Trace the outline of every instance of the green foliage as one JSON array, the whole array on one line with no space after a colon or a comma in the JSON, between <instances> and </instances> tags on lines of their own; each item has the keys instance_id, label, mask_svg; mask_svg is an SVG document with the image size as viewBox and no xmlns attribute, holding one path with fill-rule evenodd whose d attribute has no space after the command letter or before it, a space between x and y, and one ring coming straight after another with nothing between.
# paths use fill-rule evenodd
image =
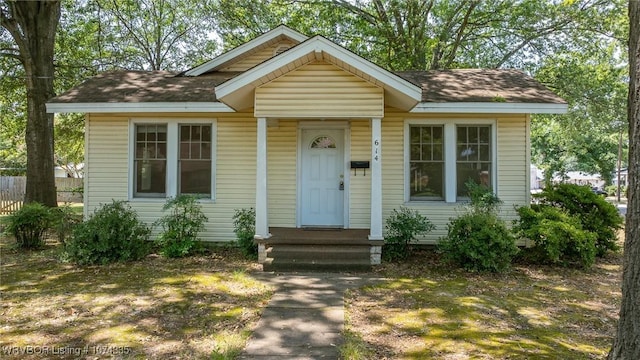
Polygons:
<instances>
[{"instance_id":1,"label":"green foliage","mask_svg":"<svg viewBox=\"0 0 640 360\"><path fill-rule=\"evenodd\" d=\"M250 208L248 209L236 209L233 218L234 233L236 234L238 243L244 255L253 258L257 256L257 246L254 242L255 228L255 208Z\"/></svg>"},{"instance_id":2,"label":"green foliage","mask_svg":"<svg viewBox=\"0 0 640 360\"><path fill-rule=\"evenodd\" d=\"M467 183L471 202L464 213L458 217L451 219L447 226L448 230L447 236L441 238L438 247L446 261L456 264L470 271L485 271L498 272L506 270L510 265L512 258L518 251L513 234L507 227L504 221L499 218L497 212L500 199L487 188L476 184Z\"/></svg>"},{"instance_id":3,"label":"green foliage","mask_svg":"<svg viewBox=\"0 0 640 360\"><path fill-rule=\"evenodd\" d=\"M533 241L534 246L526 250L526 257L538 263L570 265L579 265L587 269L594 263L596 254L596 234L584 230L580 221L577 217L569 215L566 211L549 205L532 205L518 208L519 220L515 221L514 231L522 237Z\"/></svg>"},{"instance_id":4,"label":"green foliage","mask_svg":"<svg viewBox=\"0 0 640 360\"><path fill-rule=\"evenodd\" d=\"M471 180L470 180L464 184L467 188L467 189L470 200L471 207L469 208L475 211L488 212L497 212L502 202L488 187L477 183Z\"/></svg>"},{"instance_id":5,"label":"green foliage","mask_svg":"<svg viewBox=\"0 0 640 360\"><path fill-rule=\"evenodd\" d=\"M51 210L54 219L53 224L54 229L57 233L58 239L61 243L65 243L72 234L74 227L82 222L82 215L75 213L69 205L65 205L60 207L52 209Z\"/></svg>"},{"instance_id":6,"label":"green foliage","mask_svg":"<svg viewBox=\"0 0 640 360\"><path fill-rule=\"evenodd\" d=\"M149 238L151 230L139 220L135 211L123 201L114 201L110 204L103 204L96 210L88 220L76 226L73 230L73 237L64 244L65 256L71 261L82 265L91 264L105 264L120 261L138 260L148 254L150 246Z\"/></svg>"},{"instance_id":7,"label":"green foliage","mask_svg":"<svg viewBox=\"0 0 640 360\"><path fill-rule=\"evenodd\" d=\"M171 212L160 219L155 223L160 225L163 230L159 235L157 241L161 248L161 252L164 256L171 257L181 257L193 254L198 249L198 233L203 230L207 217L203 214L201 206L197 202L197 197L190 195L180 195L176 197L168 199L163 208L163 212L168 210Z\"/></svg>"},{"instance_id":8,"label":"green foliage","mask_svg":"<svg viewBox=\"0 0 640 360\"><path fill-rule=\"evenodd\" d=\"M623 220L615 206L607 201L602 197L592 192L590 187L571 184L558 184L546 188L540 193L533 196L539 199L541 203L551 205L566 210L570 215L575 216L579 219L583 229L596 234L596 242L597 256L602 256L609 251L616 251L620 247L616 244L617 238L617 232L622 226Z\"/></svg>"},{"instance_id":9,"label":"green foliage","mask_svg":"<svg viewBox=\"0 0 640 360\"><path fill-rule=\"evenodd\" d=\"M617 193L618 189L617 185L608 185L604 189L608 196L617 196ZM620 195L623 199L627 197L627 187L625 186L621 186L620 189Z\"/></svg>"},{"instance_id":10,"label":"green foliage","mask_svg":"<svg viewBox=\"0 0 640 360\"><path fill-rule=\"evenodd\" d=\"M400 207L400 210L393 209L392 214L386 220L386 228L385 245L383 248L383 257L387 260L399 260L406 259L410 252L410 243L415 240L417 236L421 236L433 230L435 227L430 221L416 210L405 207Z\"/></svg>"},{"instance_id":11,"label":"green foliage","mask_svg":"<svg viewBox=\"0 0 640 360\"><path fill-rule=\"evenodd\" d=\"M24 205L21 209L8 216L6 220L7 225L5 231L15 237L16 241L17 247L23 249L36 249L42 247L45 241L44 237L46 232L54 224L54 217L50 209L39 203L30 203Z\"/></svg>"}]
</instances>

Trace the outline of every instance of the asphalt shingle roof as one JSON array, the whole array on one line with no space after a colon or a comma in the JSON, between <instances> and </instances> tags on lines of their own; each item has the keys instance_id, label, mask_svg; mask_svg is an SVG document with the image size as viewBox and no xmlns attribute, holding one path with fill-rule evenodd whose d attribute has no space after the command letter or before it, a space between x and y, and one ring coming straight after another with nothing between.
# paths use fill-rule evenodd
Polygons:
<instances>
[{"instance_id":1,"label":"asphalt shingle roof","mask_svg":"<svg viewBox=\"0 0 640 360\"><path fill-rule=\"evenodd\" d=\"M114 71L99 75L50 100L51 103L132 103L155 102L217 102L214 87L240 74L236 72L214 72L195 77L182 76L178 73L162 71ZM566 102L536 80L520 71L511 69L460 69L456 70L414 71L395 72L397 75L422 88L422 102L488 102L564 104Z\"/></svg>"}]
</instances>

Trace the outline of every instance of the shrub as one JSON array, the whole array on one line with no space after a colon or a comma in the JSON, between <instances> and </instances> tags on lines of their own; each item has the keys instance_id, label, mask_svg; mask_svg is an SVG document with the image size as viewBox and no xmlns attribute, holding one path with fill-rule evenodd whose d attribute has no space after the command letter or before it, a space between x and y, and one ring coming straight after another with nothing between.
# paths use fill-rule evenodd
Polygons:
<instances>
[{"instance_id":1,"label":"shrub","mask_svg":"<svg viewBox=\"0 0 640 360\"><path fill-rule=\"evenodd\" d=\"M571 184L559 184L546 188L540 193L533 196L540 199L540 203L554 206L566 210L569 214L577 217L580 221L584 230L592 232L596 234L596 256L604 256L608 250L616 251L620 247L616 244L617 236L616 232L622 227L623 220L615 206L600 196L592 192L590 187Z\"/></svg>"},{"instance_id":2,"label":"shrub","mask_svg":"<svg viewBox=\"0 0 640 360\"><path fill-rule=\"evenodd\" d=\"M233 218L234 234L235 232L239 246L245 256L252 257L256 257L258 251L257 246L254 242L255 228L255 208L250 208L248 209L236 209Z\"/></svg>"},{"instance_id":3,"label":"shrub","mask_svg":"<svg viewBox=\"0 0 640 360\"><path fill-rule=\"evenodd\" d=\"M140 259L148 253L150 246L148 239L150 235L150 229L138 219L136 212L123 201L114 201L110 204L104 204L94 211L90 218L86 221L77 225L73 230L71 240L65 244L65 253L68 259L79 264L105 264L120 261L128 261Z\"/></svg>"},{"instance_id":4,"label":"shrub","mask_svg":"<svg viewBox=\"0 0 640 360\"><path fill-rule=\"evenodd\" d=\"M400 260L405 259L409 256L411 242L413 242L417 236L421 236L433 230L435 227L427 218L421 215L418 211L404 207L400 207L400 210L393 209L391 216L386 219L386 228L387 232L385 238L385 245L383 248L383 255L386 260Z\"/></svg>"},{"instance_id":5,"label":"shrub","mask_svg":"<svg viewBox=\"0 0 640 360\"><path fill-rule=\"evenodd\" d=\"M514 229L520 236L531 240L535 245L527 250L527 257L535 262L549 264L573 265L577 264L587 269L594 263L596 254L596 234L584 230L579 219L570 215L563 210L549 205L534 205L517 208L520 219L515 221Z\"/></svg>"},{"instance_id":6,"label":"shrub","mask_svg":"<svg viewBox=\"0 0 640 360\"><path fill-rule=\"evenodd\" d=\"M181 257L190 255L196 251L198 247L198 233L203 230L207 218L203 213L201 207L197 202L197 197L189 195L180 195L176 197L168 199L163 207L163 211L170 210L170 213L159 219L156 223L160 225L163 230L159 235L157 241L161 248L161 253L167 257Z\"/></svg>"},{"instance_id":7,"label":"shrub","mask_svg":"<svg viewBox=\"0 0 640 360\"><path fill-rule=\"evenodd\" d=\"M76 214L73 210L69 205L65 205L51 210L53 217L53 229L56 231L58 239L61 243L65 243L71 236L74 228L76 226L82 222L82 215Z\"/></svg>"},{"instance_id":8,"label":"shrub","mask_svg":"<svg viewBox=\"0 0 640 360\"><path fill-rule=\"evenodd\" d=\"M510 265L512 258L519 251L515 243L515 238L504 222L498 216L498 207L501 202L499 198L487 188L479 185L467 183L471 200L464 213L458 217L450 220L447 235L439 241L438 247L445 260L456 264L470 271L485 271L498 272L506 270Z\"/></svg>"},{"instance_id":9,"label":"shrub","mask_svg":"<svg viewBox=\"0 0 640 360\"><path fill-rule=\"evenodd\" d=\"M17 247L23 249L36 249L42 247L45 242L44 236L46 232L53 225L54 219L53 215L50 209L39 203L30 203L24 205L21 209L8 216L6 220L7 225L5 231L15 237Z\"/></svg>"}]
</instances>

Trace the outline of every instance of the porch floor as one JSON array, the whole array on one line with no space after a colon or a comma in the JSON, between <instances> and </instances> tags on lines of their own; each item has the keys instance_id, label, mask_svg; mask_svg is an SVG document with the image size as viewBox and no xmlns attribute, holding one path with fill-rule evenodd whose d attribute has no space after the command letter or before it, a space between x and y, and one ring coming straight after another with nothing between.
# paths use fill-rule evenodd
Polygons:
<instances>
[{"instance_id":1,"label":"porch floor","mask_svg":"<svg viewBox=\"0 0 640 360\"><path fill-rule=\"evenodd\" d=\"M270 231L272 235L266 242L268 244L274 244L327 245L369 245L373 242L368 239L370 229L346 229L324 228L293 228L271 227Z\"/></svg>"}]
</instances>

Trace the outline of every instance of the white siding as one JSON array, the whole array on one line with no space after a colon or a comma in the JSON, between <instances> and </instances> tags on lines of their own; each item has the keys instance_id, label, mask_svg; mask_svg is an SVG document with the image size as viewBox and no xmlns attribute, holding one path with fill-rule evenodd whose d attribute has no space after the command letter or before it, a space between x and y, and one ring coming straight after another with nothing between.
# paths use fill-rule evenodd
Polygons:
<instances>
[{"instance_id":1,"label":"white siding","mask_svg":"<svg viewBox=\"0 0 640 360\"><path fill-rule=\"evenodd\" d=\"M384 98L383 89L333 65L321 62L315 62L303 66L255 89L255 106L254 113L256 117L285 117L308 118L382 117L384 109Z\"/></svg>"}]
</instances>

